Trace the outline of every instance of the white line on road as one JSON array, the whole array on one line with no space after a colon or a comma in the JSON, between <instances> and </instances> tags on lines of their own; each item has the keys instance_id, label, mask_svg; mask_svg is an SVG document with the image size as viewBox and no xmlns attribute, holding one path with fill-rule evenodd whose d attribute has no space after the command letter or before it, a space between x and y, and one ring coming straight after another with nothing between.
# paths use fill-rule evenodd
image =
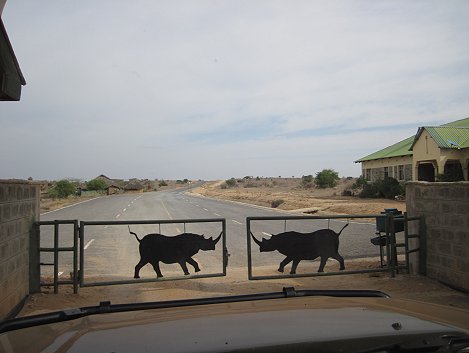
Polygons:
<instances>
[{"instance_id":1,"label":"white line on road","mask_svg":"<svg viewBox=\"0 0 469 353\"><path fill-rule=\"evenodd\" d=\"M41 214L41 215L45 215L54 212L59 211L63 209L71 207L87 202L100 198L101 197L99 197L91 199L87 200L86 200L76 203L51 211L46 212Z\"/></svg>"},{"instance_id":2,"label":"white line on road","mask_svg":"<svg viewBox=\"0 0 469 353\"><path fill-rule=\"evenodd\" d=\"M126 212L127 209L125 208L124 207L123 212Z\"/></svg>"},{"instance_id":3,"label":"white line on road","mask_svg":"<svg viewBox=\"0 0 469 353\"><path fill-rule=\"evenodd\" d=\"M234 221L234 223L242 225L244 223L239 222L235 220L232 220L233 223Z\"/></svg>"},{"instance_id":4,"label":"white line on road","mask_svg":"<svg viewBox=\"0 0 469 353\"><path fill-rule=\"evenodd\" d=\"M115 218L119 218L121 215L122 214L118 214L118 216L117 214Z\"/></svg>"},{"instance_id":5,"label":"white line on road","mask_svg":"<svg viewBox=\"0 0 469 353\"><path fill-rule=\"evenodd\" d=\"M162 199L161 202L161 203L165 211L170 219L173 220L173 218L166 207Z\"/></svg>"},{"instance_id":6,"label":"white line on road","mask_svg":"<svg viewBox=\"0 0 469 353\"><path fill-rule=\"evenodd\" d=\"M91 239L84 247L84 251L85 250L93 243L95 239Z\"/></svg>"},{"instance_id":7,"label":"white line on road","mask_svg":"<svg viewBox=\"0 0 469 353\"><path fill-rule=\"evenodd\" d=\"M271 234L264 232L261 233L263 234L270 237L271 236L273 236Z\"/></svg>"},{"instance_id":8,"label":"white line on road","mask_svg":"<svg viewBox=\"0 0 469 353\"><path fill-rule=\"evenodd\" d=\"M208 209L204 208L202 208L206 211L210 211Z\"/></svg>"},{"instance_id":9,"label":"white line on road","mask_svg":"<svg viewBox=\"0 0 469 353\"><path fill-rule=\"evenodd\" d=\"M214 213L215 216L220 217L221 217L221 215L217 213Z\"/></svg>"}]
</instances>

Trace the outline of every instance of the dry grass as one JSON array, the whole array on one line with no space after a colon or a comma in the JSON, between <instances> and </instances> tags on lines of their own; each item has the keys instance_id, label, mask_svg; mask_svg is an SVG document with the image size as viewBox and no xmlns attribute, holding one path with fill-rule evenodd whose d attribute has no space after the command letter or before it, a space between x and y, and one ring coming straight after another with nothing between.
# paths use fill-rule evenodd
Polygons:
<instances>
[{"instance_id":1,"label":"dry grass","mask_svg":"<svg viewBox=\"0 0 469 353\"><path fill-rule=\"evenodd\" d=\"M276 200L283 200L278 209L321 215L342 214L378 214L386 208L396 208L402 211L406 209L405 201L401 201L382 199L362 199L355 196L341 196L344 190L350 190L353 180L343 179L337 187L328 189L310 188L304 188L301 183L301 179L296 178L269 178L258 180L254 179L238 181L235 187L230 188L224 187L224 181L209 182L193 191L204 196L243 202L267 207L271 207Z\"/></svg>"}]
</instances>

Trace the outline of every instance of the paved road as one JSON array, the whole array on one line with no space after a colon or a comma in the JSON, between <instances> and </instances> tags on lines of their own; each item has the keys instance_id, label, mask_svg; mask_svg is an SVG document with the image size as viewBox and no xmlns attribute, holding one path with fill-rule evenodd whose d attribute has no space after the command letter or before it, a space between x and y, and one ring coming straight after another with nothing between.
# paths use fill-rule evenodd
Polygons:
<instances>
[{"instance_id":1,"label":"paved road","mask_svg":"<svg viewBox=\"0 0 469 353\"><path fill-rule=\"evenodd\" d=\"M53 220L76 219L83 221L117 221L203 219L226 219L226 245L230 254L228 272L230 267L247 267L246 217L292 215L278 210L196 196L183 189L171 191L115 195L98 198L59 210L41 215L41 220ZM135 264L139 261L138 243L133 235L129 234L127 225L87 225L85 229L85 277L102 278L109 280L132 279ZM339 252L346 259L374 256L379 256L379 249L370 243L370 238L374 236L375 230L374 224L351 222L341 235ZM348 220L290 220L288 221L254 221L251 225L252 232L258 239L287 230L294 230L306 232L329 227L338 232ZM167 235L175 235L185 231L216 237L222 230L221 223L181 223L157 225L131 225L131 230L141 237L149 233L160 232ZM215 251L199 252L195 257L202 270L199 274L216 273L222 272L222 247L220 242ZM252 244L253 267L270 265L274 271L283 257L276 252L260 253L256 244ZM181 276L182 272L178 264L161 264L161 270L165 276ZM60 226L60 246L71 246L71 226ZM44 226L41 229L41 246L52 246L52 227ZM59 271L67 275L71 270L71 254L61 255ZM318 264L308 262L301 262L297 272L316 272ZM155 276L151 265L146 265L141 272L141 278L150 278ZM43 263L51 260L46 256L42 256ZM189 271L193 274L193 269L189 266Z\"/></svg>"}]
</instances>

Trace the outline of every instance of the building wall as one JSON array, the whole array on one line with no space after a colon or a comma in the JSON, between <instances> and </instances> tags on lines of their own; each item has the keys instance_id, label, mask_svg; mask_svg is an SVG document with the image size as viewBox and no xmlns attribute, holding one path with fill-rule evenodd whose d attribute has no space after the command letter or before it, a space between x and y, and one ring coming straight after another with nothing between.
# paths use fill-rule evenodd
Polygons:
<instances>
[{"instance_id":1,"label":"building wall","mask_svg":"<svg viewBox=\"0 0 469 353\"><path fill-rule=\"evenodd\" d=\"M427 276L436 279L453 286L469 291L469 182L443 183L415 182L408 182L406 189L406 208L409 216L425 216L426 236L424 240L427 250L425 264L426 272ZM416 255L411 257L413 272L417 272L419 259ZM422 246L422 244L413 244L412 247Z\"/></svg>"},{"instance_id":2,"label":"building wall","mask_svg":"<svg viewBox=\"0 0 469 353\"><path fill-rule=\"evenodd\" d=\"M385 168L387 168L388 176L392 177L400 181L408 181L412 180L413 176L412 171L412 156L404 156L402 157L397 157L373 160L362 162L362 174L367 180L371 181L375 181L379 179L383 179L386 173ZM402 180L399 176L399 165L403 168L404 177Z\"/></svg>"},{"instance_id":3,"label":"building wall","mask_svg":"<svg viewBox=\"0 0 469 353\"><path fill-rule=\"evenodd\" d=\"M425 129L415 143L413 150L413 161L414 181L418 178L417 172L419 164L423 162L434 162L435 171L435 175L443 174L445 165L448 160L459 160L463 169L464 176L465 180L468 180L468 171L469 149L440 149L429 133Z\"/></svg>"},{"instance_id":4,"label":"building wall","mask_svg":"<svg viewBox=\"0 0 469 353\"><path fill-rule=\"evenodd\" d=\"M32 182L0 180L0 320L6 316L18 304L29 294L29 254L30 232L31 226L34 221L39 219L40 185Z\"/></svg>"}]
</instances>

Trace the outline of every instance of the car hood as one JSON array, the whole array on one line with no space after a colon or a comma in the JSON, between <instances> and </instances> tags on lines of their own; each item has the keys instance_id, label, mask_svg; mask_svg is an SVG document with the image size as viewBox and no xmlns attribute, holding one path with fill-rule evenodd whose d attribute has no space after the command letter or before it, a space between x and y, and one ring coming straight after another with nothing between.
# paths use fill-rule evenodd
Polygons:
<instances>
[{"instance_id":1,"label":"car hood","mask_svg":"<svg viewBox=\"0 0 469 353\"><path fill-rule=\"evenodd\" d=\"M172 352L205 352L242 351L249 348L296 345L314 342L323 346L341 347L342 351L360 351L359 347L369 350L370 344L381 346L398 338L413 339L430 335L447 336L469 333L469 311L413 301L385 298L355 298L301 297L280 299L228 303L101 314L72 320L11 331L0 335L0 351L13 352L149 352L157 351Z\"/></svg>"}]
</instances>

